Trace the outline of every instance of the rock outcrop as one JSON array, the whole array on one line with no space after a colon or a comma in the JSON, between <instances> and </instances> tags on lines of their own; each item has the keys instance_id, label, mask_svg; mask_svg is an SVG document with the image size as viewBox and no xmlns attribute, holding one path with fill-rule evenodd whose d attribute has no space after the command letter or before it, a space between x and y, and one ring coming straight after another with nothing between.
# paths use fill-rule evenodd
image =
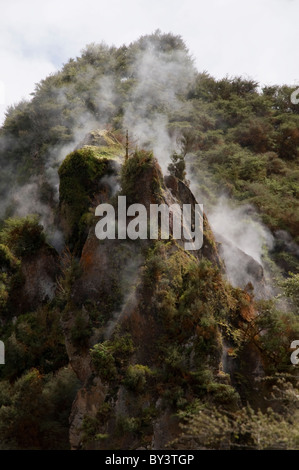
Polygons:
<instances>
[{"instance_id":1,"label":"rock outcrop","mask_svg":"<svg viewBox=\"0 0 299 470\"><path fill-rule=\"evenodd\" d=\"M201 393L209 393L212 400L228 401L230 406L238 406L238 394L231 388L229 375L223 372L225 329L218 324L224 325L230 316L238 317L240 313L237 300L232 298L232 292L223 281L221 271L223 267L214 237L205 215L203 215L204 244L200 250L186 251L181 240L99 240L94 233L96 220L92 219L80 255L79 270L67 296L62 321L70 363L82 384L72 408L70 427L70 440L73 449L142 448L163 449L180 433L179 420L174 414ZM95 158L104 159L110 176L121 183L121 194L126 195L129 204L138 202L148 208L151 203L178 204L191 204L193 213L196 201L188 186L184 182L172 177L164 178L157 162L149 152L138 152L125 163L120 175L118 167L112 168L98 147ZM94 201L115 203L113 188L105 185L106 172L102 172L89 201L92 207ZM243 311L242 321L249 321Z\"/></svg>"},{"instance_id":2,"label":"rock outcrop","mask_svg":"<svg viewBox=\"0 0 299 470\"><path fill-rule=\"evenodd\" d=\"M220 234L215 234L217 241L219 253L224 262L225 268L229 282L234 286L242 288L248 288L250 285L254 290L255 299L268 298L268 287L265 280L264 270L261 264L253 258L237 247Z\"/></svg>"}]
</instances>

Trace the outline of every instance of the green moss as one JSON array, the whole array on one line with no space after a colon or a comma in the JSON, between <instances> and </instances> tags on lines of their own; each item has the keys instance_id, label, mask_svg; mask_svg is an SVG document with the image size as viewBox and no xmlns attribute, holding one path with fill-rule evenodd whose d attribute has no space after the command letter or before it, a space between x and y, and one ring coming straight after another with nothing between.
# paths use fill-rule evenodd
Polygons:
<instances>
[{"instance_id":1,"label":"green moss","mask_svg":"<svg viewBox=\"0 0 299 470\"><path fill-rule=\"evenodd\" d=\"M61 180L60 185L60 196L61 200L72 203L73 199L72 198L74 189L68 184L69 180L73 178L75 183L82 187L83 190L88 192L88 186L91 181L98 177L102 176L107 166L107 158L102 158L97 147L86 146L69 154L62 163L58 171Z\"/></svg>"},{"instance_id":2,"label":"green moss","mask_svg":"<svg viewBox=\"0 0 299 470\"><path fill-rule=\"evenodd\" d=\"M81 149L85 150L89 150L93 152L99 158L107 158L110 160L119 160L120 162L120 156L123 155L124 151L122 147L122 146L109 145L105 146L99 146L101 147L90 145L86 145Z\"/></svg>"},{"instance_id":3,"label":"green moss","mask_svg":"<svg viewBox=\"0 0 299 470\"><path fill-rule=\"evenodd\" d=\"M99 188L99 181L104 174L110 173L109 164L109 159L106 153L102 154L99 147L87 146L69 154L62 163L58 171L60 179L60 206L67 224L69 234L67 238L67 242L71 247L80 249L86 236L86 232L90 219L88 212L94 196Z\"/></svg>"},{"instance_id":4,"label":"green moss","mask_svg":"<svg viewBox=\"0 0 299 470\"><path fill-rule=\"evenodd\" d=\"M159 197L161 193L161 174L160 174L157 166L157 162L154 157L152 152L141 150L134 152L134 155L127 160L122 167L121 174L121 183L122 193L126 195L129 203L138 202L144 190L144 186L145 178L150 180L151 188L151 196Z\"/></svg>"}]
</instances>

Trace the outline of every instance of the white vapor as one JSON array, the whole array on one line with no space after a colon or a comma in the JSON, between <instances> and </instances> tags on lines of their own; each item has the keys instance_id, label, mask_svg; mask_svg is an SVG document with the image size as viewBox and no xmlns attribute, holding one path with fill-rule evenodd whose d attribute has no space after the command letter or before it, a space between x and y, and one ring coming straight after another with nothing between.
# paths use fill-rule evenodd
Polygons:
<instances>
[{"instance_id":1,"label":"white vapor","mask_svg":"<svg viewBox=\"0 0 299 470\"><path fill-rule=\"evenodd\" d=\"M138 147L151 149L158 160L163 172L166 171L170 156L177 147L176 136L170 137L168 128L169 124L169 114L180 111L184 105L180 98L187 91L195 76L195 70L191 62L183 51L174 51L170 54L159 50L149 41L146 49L138 54L131 68L131 74L135 83L132 90L125 108L123 123L124 130L128 129L130 136L135 140Z\"/></svg>"},{"instance_id":2,"label":"white vapor","mask_svg":"<svg viewBox=\"0 0 299 470\"><path fill-rule=\"evenodd\" d=\"M269 249L273 247L273 237L269 230L257 220L253 217L254 213L254 209L248 205L233 207L224 196L222 197L216 206L212 207L208 214L209 221L212 228L215 233L221 235L242 251L253 258L256 261L262 265L263 263L262 255L265 247Z\"/></svg>"},{"instance_id":3,"label":"white vapor","mask_svg":"<svg viewBox=\"0 0 299 470\"><path fill-rule=\"evenodd\" d=\"M235 287L245 288L249 285L252 285L254 289L254 295L256 299L269 298L275 295L272 273L265 256L273 246L274 238L270 231L265 227L259 219L256 212L252 206L248 205L237 206L227 199L226 197L222 196L217 204L209 208L207 215L216 240L219 244L219 253L224 262L226 275L229 282Z\"/></svg>"},{"instance_id":4,"label":"white vapor","mask_svg":"<svg viewBox=\"0 0 299 470\"><path fill-rule=\"evenodd\" d=\"M71 57L76 57L87 43L104 41L117 46L130 43L142 34L150 34L158 28L164 31L182 35L191 51L201 71L206 70L218 79L227 75L249 75L265 84L275 84L292 83L299 80L298 69L296 58L298 39L298 0L251 0L250 6L238 0L212 0L206 1L190 0L183 2L179 0L151 0L129 0L125 2L120 0L87 0L83 2L79 0L45 0L41 2L37 0L1 0L0 32L1 52L1 80L5 83L7 92L7 101L5 106L0 106L0 123L6 107L30 95L36 82L65 63Z\"/></svg>"}]
</instances>

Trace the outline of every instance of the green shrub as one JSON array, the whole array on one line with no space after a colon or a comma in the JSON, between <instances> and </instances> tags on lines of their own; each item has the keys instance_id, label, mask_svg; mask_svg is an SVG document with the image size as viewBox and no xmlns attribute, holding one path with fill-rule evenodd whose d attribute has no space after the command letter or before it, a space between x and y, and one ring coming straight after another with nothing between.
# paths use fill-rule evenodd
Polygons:
<instances>
[{"instance_id":1,"label":"green shrub","mask_svg":"<svg viewBox=\"0 0 299 470\"><path fill-rule=\"evenodd\" d=\"M129 365L129 366L126 372L126 376L124 380L124 385L128 388L139 392L143 391L146 384L147 378L148 377L152 374L152 372L149 367L143 365L137 364L133 365Z\"/></svg>"},{"instance_id":2,"label":"green shrub","mask_svg":"<svg viewBox=\"0 0 299 470\"><path fill-rule=\"evenodd\" d=\"M4 222L4 226L0 232L0 239L1 243L6 245L17 257L23 257L36 252L42 247L45 242L45 235L43 231L43 227L39 224L39 220L37 216L30 216L32 215L22 218L12 218L8 219Z\"/></svg>"},{"instance_id":3,"label":"green shrub","mask_svg":"<svg viewBox=\"0 0 299 470\"><path fill-rule=\"evenodd\" d=\"M291 298L295 306L297 312L299 313L299 274L289 273L290 277L282 282L281 284L287 297Z\"/></svg>"},{"instance_id":4,"label":"green shrub","mask_svg":"<svg viewBox=\"0 0 299 470\"><path fill-rule=\"evenodd\" d=\"M140 419L138 418L119 415L117 418L117 425L116 423L117 429L117 433L121 436L125 433L137 433L140 429Z\"/></svg>"},{"instance_id":5,"label":"green shrub","mask_svg":"<svg viewBox=\"0 0 299 470\"><path fill-rule=\"evenodd\" d=\"M239 395L235 389L230 385L218 383L213 383L208 384L207 389L208 393L211 394L213 401L218 405L224 405L228 407L236 408L240 399Z\"/></svg>"},{"instance_id":6,"label":"green shrub","mask_svg":"<svg viewBox=\"0 0 299 470\"><path fill-rule=\"evenodd\" d=\"M184 156L180 154L174 153L171 157L171 164L168 165L168 170L170 174L183 181L184 181L186 174L186 165L185 161Z\"/></svg>"},{"instance_id":7,"label":"green shrub","mask_svg":"<svg viewBox=\"0 0 299 470\"><path fill-rule=\"evenodd\" d=\"M107 382L116 379L118 373L118 369L122 368L126 363L129 357L134 351L133 343L130 335L122 335L116 334L114 338L95 345L93 347L90 351L93 365L96 371L103 380Z\"/></svg>"},{"instance_id":8,"label":"green shrub","mask_svg":"<svg viewBox=\"0 0 299 470\"><path fill-rule=\"evenodd\" d=\"M284 312L277 309L272 301L258 301L257 306L259 314L256 318L251 321L249 326L246 330L244 336L245 341L249 342L251 341L256 344L263 355L265 368L268 373L275 372L284 372L289 371L293 368L290 359L290 345L294 338L299 338L299 324L298 315L291 312ZM263 334L259 334L262 330Z\"/></svg>"},{"instance_id":9,"label":"green shrub","mask_svg":"<svg viewBox=\"0 0 299 470\"><path fill-rule=\"evenodd\" d=\"M180 412L182 433L180 437L170 444L172 448L184 448L193 449L234 450L238 449L245 450L275 450L290 449L294 450L299 448L299 438L298 429L295 423L298 413L296 412L294 416L288 418L279 416L269 409L264 413L259 410L255 411L249 406L240 409L232 413L198 403L196 408L186 412Z\"/></svg>"},{"instance_id":10,"label":"green shrub","mask_svg":"<svg viewBox=\"0 0 299 470\"><path fill-rule=\"evenodd\" d=\"M4 381L0 381L0 435L1 449L14 449L18 450L35 449L51 450L60 449L69 449L68 428L68 423L71 406L78 388L78 380L72 370L62 368L57 373L44 376L35 368L25 373L12 384Z\"/></svg>"},{"instance_id":11,"label":"green shrub","mask_svg":"<svg viewBox=\"0 0 299 470\"><path fill-rule=\"evenodd\" d=\"M6 340L6 367L0 370L1 375L13 379L32 367L38 368L40 372L46 374L54 371L68 363L68 359L65 347L64 338L60 322L59 313L45 306L35 312L19 316L15 324L8 329L9 335Z\"/></svg>"},{"instance_id":12,"label":"green shrub","mask_svg":"<svg viewBox=\"0 0 299 470\"><path fill-rule=\"evenodd\" d=\"M183 388L179 385L173 385L171 386L165 390L162 396L163 404L166 407L170 407L174 409L181 410L185 408L188 403L188 402L185 396L185 392Z\"/></svg>"},{"instance_id":13,"label":"green shrub","mask_svg":"<svg viewBox=\"0 0 299 470\"><path fill-rule=\"evenodd\" d=\"M96 437L98 433L99 425L98 419L95 417L87 415L85 415L82 422L81 428L82 436L82 440L84 444L87 444L97 439Z\"/></svg>"},{"instance_id":14,"label":"green shrub","mask_svg":"<svg viewBox=\"0 0 299 470\"><path fill-rule=\"evenodd\" d=\"M110 381L115 379L117 375L117 370L114 357L113 356L113 349L108 340L103 343L97 344L91 349L91 355L92 363L96 371L99 375L104 381Z\"/></svg>"},{"instance_id":15,"label":"green shrub","mask_svg":"<svg viewBox=\"0 0 299 470\"><path fill-rule=\"evenodd\" d=\"M113 352L117 365L121 367L126 364L127 361L130 356L135 350L135 348L130 334L126 334L121 336L120 334L116 334L112 341L110 339L111 343Z\"/></svg>"},{"instance_id":16,"label":"green shrub","mask_svg":"<svg viewBox=\"0 0 299 470\"><path fill-rule=\"evenodd\" d=\"M2 244L0 244L0 271L7 271L14 272L20 265L20 261L13 255L8 247Z\"/></svg>"}]
</instances>

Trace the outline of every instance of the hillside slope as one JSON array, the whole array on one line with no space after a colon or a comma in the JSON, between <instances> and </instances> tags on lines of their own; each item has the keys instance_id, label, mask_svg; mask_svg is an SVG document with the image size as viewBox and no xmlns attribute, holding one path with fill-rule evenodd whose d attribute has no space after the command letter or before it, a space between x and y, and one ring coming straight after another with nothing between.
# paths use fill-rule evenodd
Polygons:
<instances>
[{"instance_id":1,"label":"hillside slope","mask_svg":"<svg viewBox=\"0 0 299 470\"><path fill-rule=\"evenodd\" d=\"M0 448L9 449L224 449L298 448L298 368L291 363L291 343L299 338L298 191L298 108L289 101L291 90L288 86L259 88L256 82L236 77L216 81L206 73L198 73L181 38L158 32L121 48L90 44L77 59L72 59L59 71L38 84L31 100L10 108L0 132L0 189L2 198L0 236L0 339L5 343L6 363L0 367ZM172 239L97 239L95 229L98 219L94 211L99 204L109 203L117 210L118 196L126 196L128 204L141 203L148 211L150 204L190 204L194 213L195 204L203 203L203 246L198 250L186 250L183 241Z\"/></svg>"}]
</instances>

